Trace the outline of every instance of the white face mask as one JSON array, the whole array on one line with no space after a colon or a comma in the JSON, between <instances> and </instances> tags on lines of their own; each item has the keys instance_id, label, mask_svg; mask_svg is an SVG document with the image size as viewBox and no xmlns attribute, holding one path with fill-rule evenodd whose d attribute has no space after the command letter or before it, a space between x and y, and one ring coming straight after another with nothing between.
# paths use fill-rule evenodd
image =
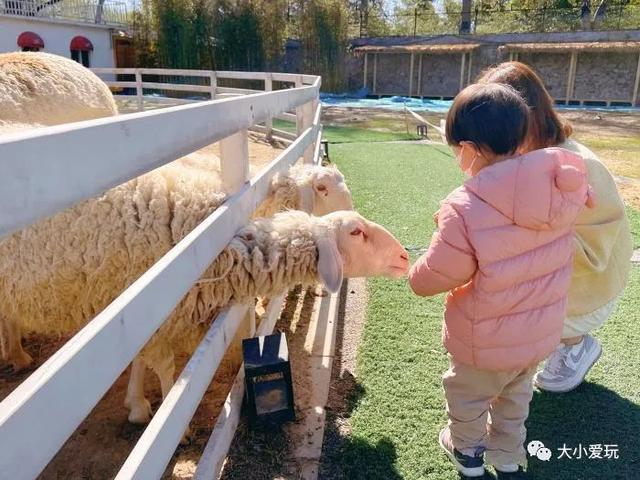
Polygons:
<instances>
[{"instance_id":1,"label":"white face mask","mask_svg":"<svg viewBox=\"0 0 640 480\"><path fill-rule=\"evenodd\" d=\"M478 157L477 154L474 157L470 164L466 169L463 167L462 150L461 148L459 155L455 156L458 166L467 178L471 178L473 175L473 166Z\"/></svg>"}]
</instances>

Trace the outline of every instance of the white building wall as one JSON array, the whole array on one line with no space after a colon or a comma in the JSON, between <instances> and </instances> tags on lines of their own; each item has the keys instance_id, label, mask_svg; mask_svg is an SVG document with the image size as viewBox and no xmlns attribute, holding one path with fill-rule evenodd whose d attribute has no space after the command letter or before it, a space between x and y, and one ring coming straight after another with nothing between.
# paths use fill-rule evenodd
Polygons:
<instances>
[{"instance_id":1,"label":"white building wall","mask_svg":"<svg viewBox=\"0 0 640 480\"><path fill-rule=\"evenodd\" d=\"M115 57L111 41L112 31L109 27L50 19L28 18L0 15L0 53L16 51L20 50L17 44L17 38L22 32L31 31L39 35L45 43L45 47L42 51L56 54L70 58L70 43L72 38L78 35L84 36L92 42L94 49L90 57L91 67L115 67Z\"/></svg>"}]
</instances>

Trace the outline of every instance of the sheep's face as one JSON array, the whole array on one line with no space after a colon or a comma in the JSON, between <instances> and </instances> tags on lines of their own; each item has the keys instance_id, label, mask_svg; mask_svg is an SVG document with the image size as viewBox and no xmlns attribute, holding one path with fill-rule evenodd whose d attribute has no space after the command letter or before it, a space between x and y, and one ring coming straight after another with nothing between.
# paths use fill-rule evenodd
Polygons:
<instances>
[{"instance_id":1,"label":"sheep's face","mask_svg":"<svg viewBox=\"0 0 640 480\"><path fill-rule=\"evenodd\" d=\"M364 277L383 276L395 278L400 278L406 274L409 266L408 255L406 251L397 239L382 226L366 219L357 213L348 211L341 211L324 216L336 226L336 243L343 262L343 273L345 277Z\"/></svg>"},{"instance_id":2,"label":"sheep's face","mask_svg":"<svg viewBox=\"0 0 640 480\"><path fill-rule=\"evenodd\" d=\"M312 185L314 198L312 212L316 216L322 216L335 211L353 210L352 196L350 191L345 183L344 178L337 168L333 167L317 167L317 170L313 176Z\"/></svg>"}]
</instances>

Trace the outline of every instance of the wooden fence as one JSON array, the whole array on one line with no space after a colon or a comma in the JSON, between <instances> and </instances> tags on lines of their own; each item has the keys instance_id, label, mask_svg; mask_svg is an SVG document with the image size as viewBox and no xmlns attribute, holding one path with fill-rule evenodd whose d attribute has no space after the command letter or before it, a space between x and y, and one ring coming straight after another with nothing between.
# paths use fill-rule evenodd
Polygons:
<instances>
[{"instance_id":1,"label":"wooden fence","mask_svg":"<svg viewBox=\"0 0 640 480\"><path fill-rule=\"evenodd\" d=\"M271 178L303 157L306 163L318 162L321 132L319 96L320 77L264 73L216 72L134 69L95 69L98 74L134 73L139 106L143 108L142 88L176 89L176 84L148 84L140 79L145 75L208 76L212 84L208 87L212 100L0 136L0 236L7 235L52 214L214 142L221 141L221 168L224 187L233 193L226 202L164 256L0 403L0 476L14 480L35 479L163 322L188 290L243 225L266 196ZM117 475L117 479L152 479L161 477L241 322L250 321L252 334L270 334L280 313L283 296L270 303L267 314L256 331L252 305L237 305L225 310L216 319ZM297 133L287 148L253 179L249 179L248 129L264 124L262 128L269 132L271 119L282 115L297 122ZM243 382L240 372L214 428L197 472L198 478L215 478L219 473L238 422ZM265 81L265 92L227 92L216 87L216 79L222 77ZM269 91L273 80L290 83L293 88Z\"/></svg>"}]
</instances>

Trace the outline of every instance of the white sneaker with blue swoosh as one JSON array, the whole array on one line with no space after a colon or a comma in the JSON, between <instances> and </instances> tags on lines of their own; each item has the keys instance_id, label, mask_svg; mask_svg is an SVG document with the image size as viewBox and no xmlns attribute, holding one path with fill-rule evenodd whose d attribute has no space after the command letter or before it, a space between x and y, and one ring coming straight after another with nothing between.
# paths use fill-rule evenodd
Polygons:
<instances>
[{"instance_id":1,"label":"white sneaker with blue swoosh","mask_svg":"<svg viewBox=\"0 0 640 480\"><path fill-rule=\"evenodd\" d=\"M585 335L582 341L574 345L568 345L560 344L547 360L543 369L537 373L534 379L534 384L542 390L557 393L564 393L573 390L582 383L587 373L599 358L602 351L601 343L591 335Z\"/></svg>"}]
</instances>

